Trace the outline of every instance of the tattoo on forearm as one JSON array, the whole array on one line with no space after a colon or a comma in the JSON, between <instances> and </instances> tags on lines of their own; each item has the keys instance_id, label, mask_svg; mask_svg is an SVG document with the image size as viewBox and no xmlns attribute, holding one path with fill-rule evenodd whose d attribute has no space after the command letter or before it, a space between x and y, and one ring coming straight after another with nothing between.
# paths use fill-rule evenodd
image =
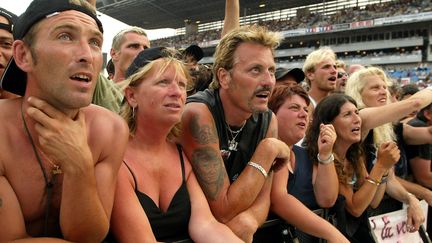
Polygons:
<instances>
[{"instance_id":1,"label":"tattoo on forearm","mask_svg":"<svg viewBox=\"0 0 432 243\"><path fill-rule=\"evenodd\" d=\"M198 121L200 117L196 116L191 119L190 123L189 128L193 137L196 142L200 144L205 145L212 143L217 143L218 141L217 133L215 128L214 126L206 125L202 125L201 127Z\"/></svg>"},{"instance_id":2,"label":"tattoo on forearm","mask_svg":"<svg viewBox=\"0 0 432 243\"><path fill-rule=\"evenodd\" d=\"M208 199L212 200L216 200L217 196L222 188L224 180L225 170L223 166L223 162L218 153L218 151L216 151L210 147L205 147L196 149L192 154L192 159L191 159L195 174L204 192Z\"/></svg>"}]
</instances>

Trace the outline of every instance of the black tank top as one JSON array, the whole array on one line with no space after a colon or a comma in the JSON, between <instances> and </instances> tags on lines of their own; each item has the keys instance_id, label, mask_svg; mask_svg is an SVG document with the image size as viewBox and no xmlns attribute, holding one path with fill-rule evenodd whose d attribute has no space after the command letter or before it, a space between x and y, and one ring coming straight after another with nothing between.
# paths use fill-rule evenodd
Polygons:
<instances>
[{"instance_id":1,"label":"black tank top","mask_svg":"<svg viewBox=\"0 0 432 243\"><path fill-rule=\"evenodd\" d=\"M184 163L181 146L177 144L181 165L183 182L177 191L174 195L166 212L161 211L160 209L149 196L139 191L134 173L127 164L123 161L126 166L132 174L135 186L135 192L147 216L157 241L162 242L171 242L189 238L188 229L189 221L191 213L191 208L189 195L186 184ZM170 183L169 178L167 178L167 183Z\"/></svg>"},{"instance_id":2,"label":"black tank top","mask_svg":"<svg viewBox=\"0 0 432 243\"><path fill-rule=\"evenodd\" d=\"M237 151L231 151L230 156L224 156L223 151L228 151L228 141L229 135L226 126L224 111L219 94L219 89L214 90L212 89L206 89L205 91L199 92L187 98L187 103L194 102L205 103L212 114L217 129L219 140L219 145L226 170L231 182L235 181L250 160L255 150L259 143L266 135L271 120L272 112L269 110L262 112L253 114L246 122L238 138L238 146Z\"/></svg>"}]
</instances>

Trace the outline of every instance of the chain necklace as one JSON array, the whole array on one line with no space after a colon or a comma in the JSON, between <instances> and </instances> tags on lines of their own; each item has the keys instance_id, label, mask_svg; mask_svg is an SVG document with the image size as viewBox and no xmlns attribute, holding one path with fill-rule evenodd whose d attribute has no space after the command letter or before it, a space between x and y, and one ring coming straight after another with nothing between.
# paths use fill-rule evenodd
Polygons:
<instances>
[{"instance_id":1,"label":"chain necklace","mask_svg":"<svg viewBox=\"0 0 432 243\"><path fill-rule=\"evenodd\" d=\"M240 133L243 129L246 123L246 120L243 125L238 130L234 131L233 131L227 123L225 123L226 127L228 130L231 136L231 139L228 139L228 150L231 151L237 151L238 141L237 143L236 139Z\"/></svg>"},{"instance_id":2,"label":"chain necklace","mask_svg":"<svg viewBox=\"0 0 432 243\"><path fill-rule=\"evenodd\" d=\"M50 216L50 210L52 206L52 193L55 182L55 175L60 174L61 170L58 165L53 167L55 167L52 172L53 173L53 177L49 180L44 168L42 160L39 155L38 151L43 152L36 147L36 146L31 135L24 117L23 106L23 104L21 104L21 116L26 134L31 144L34 153L43 175L45 183L46 197L47 202L45 208L45 213L44 226L43 230L44 232L43 236L47 236L48 228L48 223ZM54 165L56 165L50 161L49 162ZM44 156L48 159L49 161L48 157Z\"/></svg>"}]
</instances>

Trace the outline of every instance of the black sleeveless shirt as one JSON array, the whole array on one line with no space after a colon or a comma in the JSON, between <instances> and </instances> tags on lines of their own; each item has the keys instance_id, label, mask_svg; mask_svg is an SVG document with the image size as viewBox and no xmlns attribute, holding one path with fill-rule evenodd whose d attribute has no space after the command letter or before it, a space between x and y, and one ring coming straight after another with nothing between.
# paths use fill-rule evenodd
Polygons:
<instances>
[{"instance_id":1,"label":"black sleeveless shirt","mask_svg":"<svg viewBox=\"0 0 432 243\"><path fill-rule=\"evenodd\" d=\"M191 208L189 195L186 184L184 162L180 145L177 145L181 164L183 182L177 191L174 195L166 212L162 212L160 209L149 196L139 191L134 173L124 161L124 163L130 171L133 177L135 186L135 192L147 216L156 239L159 242L169 242L181 240L189 238L188 229L189 221L191 213ZM170 178L166 178L168 184Z\"/></svg>"},{"instance_id":2,"label":"black sleeveless shirt","mask_svg":"<svg viewBox=\"0 0 432 243\"><path fill-rule=\"evenodd\" d=\"M226 122L223 108L219 94L219 89L214 90L212 89L207 89L197 93L187 98L187 103L196 102L206 104L212 114L216 126L219 139L219 145L230 182L235 181L250 160L255 150L259 143L266 135L271 120L272 112L268 110L264 112L253 114L247 121L239 135L236 139L238 143L237 151L231 151L229 156L224 155L223 151L228 151L228 141L230 137Z\"/></svg>"}]
</instances>

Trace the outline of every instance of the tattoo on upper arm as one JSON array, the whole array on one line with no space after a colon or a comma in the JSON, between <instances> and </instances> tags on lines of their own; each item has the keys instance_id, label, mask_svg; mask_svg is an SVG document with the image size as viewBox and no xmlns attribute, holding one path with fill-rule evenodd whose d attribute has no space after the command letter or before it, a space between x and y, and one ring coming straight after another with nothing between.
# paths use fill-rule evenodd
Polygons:
<instances>
[{"instance_id":1,"label":"tattoo on upper arm","mask_svg":"<svg viewBox=\"0 0 432 243\"><path fill-rule=\"evenodd\" d=\"M217 133L214 127L215 126L207 125L200 125L198 121L199 120L199 116L193 116L191 120L189 126L190 131L191 129L191 133L195 141L200 144L205 145L212 143L216 143L218 142L218 138Z\"/></svg>"},{"instance_id":2,"label":"tattoo on upper arm","mask_svg":"<svg viewBox=\"0 0 432 243\"><path fill-rule=\"evenodd\" d=\"M225 169L223 165L223 161L217 151L210 147L204 147L193 150L192 156L191 160L194 170L196 176L207 198L211 200L216 200L217 196L222 188L224 181Z\"/></svg>"}]
</instances>

